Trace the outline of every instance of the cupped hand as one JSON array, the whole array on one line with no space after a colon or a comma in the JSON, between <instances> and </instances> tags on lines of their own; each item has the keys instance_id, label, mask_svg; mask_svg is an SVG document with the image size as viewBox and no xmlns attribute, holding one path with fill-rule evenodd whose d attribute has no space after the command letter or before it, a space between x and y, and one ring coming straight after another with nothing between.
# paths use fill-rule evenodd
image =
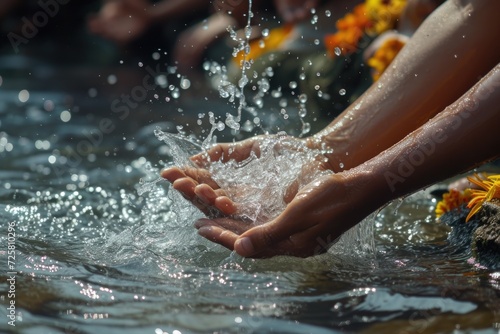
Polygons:
<instances>
[{"instance_id":1,"label":"cupped hand","mask_svg":"<svg viewBox=\"0 0 500 334\"><path fill-rule=\"evenodd\" d=\"M246 257L260 258L284 255L306 257L322 253L327 251L327 244L337 239L344 232L359 222L379 206L376 199L367 198L368 189L371 185L369 173L356 173L344 172L318 178L299 191L283 212L276 218L266 223L257 226L251 225L243 221L227 217L211 219L200 219L196 224L200 235L229 249L235 251L240 255Z\"/></svg>"},{"instance_id":2,"label":"cupped hand","mask_svg":"<svg viewBox=\"0 0 500 334\"><path fill-rule=\"evenodd\" d=\"M304 150L309 143L303 140L290 137L267 136L254 137L237 143L217 144L205 152L196 155L191 158L196 167L185 167L181 166L168 168L162 171L161 176L171 182L174 188L195 205L209 217L226 216L237 214L238 206L246 203L235 203L228 195L213 179L208 169L213 162L227 163L231 160L238 162L242 162L251 156L260 157L262 147L268 147L269 141L276 140L272 144L273 150L277 155L282 150ZM284 194L285 203L290 202L296 194L300 184L308 184L314 171L330 169L323 155L318 154L317 158L303 164L296 180L289 185Z\"/></svg>"},{"instance_id":3,"label":"cupped hand","mask_svg":"<svg viewBox=\"0 0 500 334\"><path fill-rule=\"evenodd\" d=\"M207 151L191 157L191 159L197 167L171 167L162 171L161 176L171 182L174 189L178 190L183 196L195 205L208 216L226 215L233 215L236 211L236 205L232 200L228 198L226 193L212 178L210 173L207 169L212 161L226 162L233 160L240 162L248 158L252 153L259 157L260 155L260 143L266 136L260 136L236 143L223 143L215 145Z\"/></svg>"}]
</instances>

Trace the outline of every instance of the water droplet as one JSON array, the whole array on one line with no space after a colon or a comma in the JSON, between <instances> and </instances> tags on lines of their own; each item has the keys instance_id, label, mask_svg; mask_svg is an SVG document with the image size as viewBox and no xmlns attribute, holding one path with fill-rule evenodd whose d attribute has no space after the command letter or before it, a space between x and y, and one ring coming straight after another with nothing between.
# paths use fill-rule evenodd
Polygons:
<instances>
[{"instance_id":1,"label":"water droplet","mask_svg":"<svg viewBox=\"0 0 500 334\"><path fill-rule=\"evenodd\" d=\"M222 131L225 129L225 124L223 122L219 121L217 124L217 130Z\"/></svg>"},{"instance_id":2,"label":"water droplet","mask_svg":"<svg viewBox=\"0 0 500 334\"><path fill-rule=\"evenodd\" d=\"M320 40L319 39L315 39L314 42L315 45L320 45Z\"/></svg>"},{"instance_id":3,"label":"water droplet","mask_svg":"<svg viewBox=\"0 0 500 334\"><path fill-rule=\"evenodd\" d=\"M89 97L93 98L97 96L98 93L96 88L90 88L88 91L88 93Z\"/></svg>"},{"instance_id":4,"label":"water droplet","mask_svg":"<svg viewBox=\"0 0 500 334\"><path fill-rule=\"evenodd\" d=\"M266 28L262 30L262 36L265 37L269 36L269 29Z\"/></svg>"},{"instance_id":5,"label":"water droplet","mask_svg":"<svg viewBox=\"0 0 500 334\"><path fill-rule=\"evenodd\" d=\"M163 88L166 88L168 85L168 81L166 76L162 74L160 75L158 75L155 79L156 84Z\"/></svg>"},{"instance_id":6,"label":"water droplet","mask_svg":"<svg viewBox=\"0 0 500 334\"><path fill-rule=\"evenodd\" d=\"M18 98L20 102L24 103L28 101L30 97L30 94L28 90L24 89L20 91L18 95Z\"/></svg>"},{"instance_id":7,"label":"water droplet","mask_svg":"<svg viewBox=\"0 0 500 334\"><path fill-rule=\"evenodd\" d=\"M301 107L300 109L299 107L299 111L298 114L300 118L304 118L307 114L307 109L305 107Z\"/></svg>"},{"instance_id":8,"label":"water droplet","mask_svg":"<svg viewBox=\"0 0 500 334\"><path fill-rule=\"evenodd\" d=\"M190 80L186 78L183 78L180 83L180 87L185 90L190 88L191 84Z\"/></svg>"},{"instance_id":9,"label":"water droplet","mask_svg":"<svg viewBox=\"0 0 500 334\"><path fill-rule=\"evenodd\" d=\"M344 89L340 89L339 92L340 95L343 96L346 94L346 90Z\"/></svg>"},{"instance_id":10,"label":"water droplet","mask_svg":"<svg viewBox=\"0 0 500 334\"><path fill-rule=\"evenodd\" d=\"M302 126L302 135L309 133L311 129L311 127L310 123L304 123Z\"/></svg>"},{"instance_id":11,"label":"water droplet","mask_svg":"<svg viewBox=\"0 0 500 334\"><path fill-rule=\"evenodd\" d=\"M305 80L306 78L306 77L305 73L301 73L299 76L300 80Z\"/></svg>"},{"instance_id":12,"label":"water droplet","mask_svg":"<svg viewBox=\"0 0 500 334\"><path fill-rule=\"evenodd\" d=\"M339 47L335 47L334 50L335 55L340 56L341 54L341 49Z\"/></svg>"},{"instance_id":13,"label":"water droplet","mask_svg":"<svg viewBox=\"0 0 500 334\"><path fill-rule=\"evenodd\" d=\"M139 67L143 67L143 63L141 62L139 62L138 65Z\"/></svg>"},{"instance_id":14,"label":"water droplet","mask_svg":"<svg viewBox=\"0 0 500 334\"><path fill-rule=\"evenodd\" d=\"M71 119L71 113L67 110L63 110L65 111L62 111L60 115L60 119L64 122L69 122Z\"/></svg>"},{"instance_id":15,"label":"water droplet","mask_svg":"<svg viewBox=\"0 0 500 334\"><path fill-rule=\"evenodd\" d=\"M289 86L292 90L293 89L297 88L297 82L293 81L292 80L289 84Z\"/></svg>"},{"instance_id":16,"label":"water droplet","mask_svg":"<svg viewBox=\"0 0 500 334\"><path fill-rule=\"evenodd\" d=\"M331 17L331 11L330 10L326 10L325 12L325 16L327 17Z\"/></svg>"},{"instance_id":17,"label":"water droplet","mask_svg":"<svg viewBox=\"0 0 500 334\"><path fill-rule=\"evenodd\" d=\"M342 170L344 168L344 164L342 163L340 163L339 166Z\"/></svg>"},{"instance_id":18,"label":"water droplet","mask_svg":"<svg viewBox=\"0 0 500 334\"><path fill-rule=\"evenodd\" d=\"M248 40L251 36L252 32L252 27L248 25L245 28L245 36Z\"/></svg>"},{"instance_id":19,"label":"water droplet","mask_svg":"<svg viewBox=\"0 0 500 334\"><path fill-rule=\"evenodd\" d=\"M113 85L117 83L117 79L116 75L111 74L111 75L108 76L107 80L108 84Z\"/></svg>"},{"instance_id":20,"label":"water droplet","mask_svg":"<svg viewBox=\"0 0 500 334\"><path fill-rule=\"evenodd\" d=\"M300 96L299 94L299 99L300 103L306 103L307 101L307 95L305 94L301 94Z\"/></svg>"}]
</instances>

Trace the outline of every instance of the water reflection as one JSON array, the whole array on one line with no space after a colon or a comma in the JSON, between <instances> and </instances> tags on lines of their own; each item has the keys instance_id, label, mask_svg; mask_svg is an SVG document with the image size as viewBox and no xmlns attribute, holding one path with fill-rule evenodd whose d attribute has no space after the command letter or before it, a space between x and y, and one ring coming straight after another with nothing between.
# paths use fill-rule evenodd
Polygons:
<instances>
[{"instance_id":1,"label":"water reflection","mask_svg":"<svg viewBox=\"0 0 500 334\"><path fill-rule=\"evenodd\" d=\"M124 123L109 110L109 102L94 97L51 93L29 90L29 97L24 103L18 99L18 89L2 93L6 97L0 109L0 176L3 181L0 185L0 238L5 246L7 222L16 222L17 328L24 333L264 333L409 332L493 331L499 322L499 274L469 264L470 252L447 242L448 228L436 223L432 214L435 200L427 190L384 209L368 221L364 244L346 244L327 254L310 259L280 258L255 261L241 258L199 237L191 224L200 213L186 205L164 182L158 182L145 196L138 195L139 179L152 180L167 161L169 149L153 135L156 126L165 131L176 132L175 124L188 124L195 129L198 114L211 110L223 113L231 107L212 100L181 98L176 104L135 110ZM5 261L0 279L1 304L8 304ZM110 119L116 127L113 131L97 136L103 118ZM273 127L277 119L263 116L261 120ZM84 105L91 105L102 114L91 112ZM0 324L2 331L10 330L5 321Z\"/></svg>"}]
</instances>

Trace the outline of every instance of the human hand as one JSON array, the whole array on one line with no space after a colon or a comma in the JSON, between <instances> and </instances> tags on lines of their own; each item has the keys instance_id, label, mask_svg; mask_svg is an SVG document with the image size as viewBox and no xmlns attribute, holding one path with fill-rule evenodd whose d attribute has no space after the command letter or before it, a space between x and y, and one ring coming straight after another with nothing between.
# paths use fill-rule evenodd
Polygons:
<instances>
[{"instance_id":1,"label":"human hand","mask_svg":"<svg viewBox=\"0 0 500 334\"><path fill-rule=\"evenodd\" d=\"M285 204L289 202L295 195L300 187L310 182L312 178L330 169L321 151L310 146L306 140L280 136L257 136L238 143L226 144L217 144L206 152L197 155L191 158L196 167L170 167L162 172L162 176L171 182L174 188L182 193L185 198L189 200L207 215L211 217L232 215L245 216L252 221L265 221L283 209ZM219 181L215 182L214 175Z\"/></svg>"},{"instance_id":2,"label":"human hand","mask_svg":"<svg viewBox=\"0 0 500 334\"><path fill-rule=\"evenodd\" d=\"M245 257L262 258L283 255L306 257L319 254L327 251L327 244L337 239L343 233L359 222L382 204L370 191L373 187L369 173L344 172L336 174L321 176L299 191L283 212L276 218L266 223L256 226L240 220L228 217L212 219L199 219L195 225L200 235L229 249L235 251L240 255Z\"/></svg>"},{"instance_id":3,"label":"human hand","mask_svg":"<svg viewBox=\"0 0 500 334\"><path fill-rule=\"evenodd\" d=\"M274 3L279 15L283 18L286 23L296 23L305 19L310 15L310 11L318 5L319 0L308 0L304 1L296 0L274 0Z\"/></svg>"},{"instance_id":4,"label":"human hand","mask_svg":"<svg viewBox=\"0 0 500 334\"><path fill-rule=\"evenodd\" d=\"M119 44L126 44L139 37L145 32L152 22L151 16L147 9L152 5L148 0L112 0L106 2L102 7L99 13L90 17L88 21L88 26L91 32Z\"/></svg>"}]
</instances>

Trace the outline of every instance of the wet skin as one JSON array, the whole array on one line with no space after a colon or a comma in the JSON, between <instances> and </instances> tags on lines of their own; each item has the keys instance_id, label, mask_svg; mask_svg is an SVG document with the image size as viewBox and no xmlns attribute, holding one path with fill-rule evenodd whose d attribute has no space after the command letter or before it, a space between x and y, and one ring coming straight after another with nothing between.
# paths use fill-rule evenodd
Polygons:
<instances>
[{"instance_id":1,"label":"wet skin","mask_svg":"<svg viewBox=\"0 0 500 334\"><path fill-rule=\"evenodd\" d=\"M258 226L227 217L200 220L195 225L201 235L246 257L268 257L276 255L310 256L325 251L317 240L333 240L375 210L389 201L471 168L483 162L499 156L496 131L500 118L500 49L492 49L490 41L500 38L500 24L494 17L492 9L500 9L500 1L467 1L447 1L425 22L394 62L394 66L384 73L379 82L319 134L307 139L310 148L324 143L336 150L327 156L329 162L321 166L333 168L342 162L347 169L330 176L318 178L299 191L277 218ZM235 144L219 144L206 154L192 157L199 169L167 169L161 173L178 190L205 212L215 207L222 215L232 215L241 203L233 203L211 179L209 174L204 168L209 161L234 159L240 161L249 156L252 150L257 152L259 140L254 138ZM416 161L417 153L419 158L410 174L401 175L401 167L404 162ZM476 84L477 77L489 71L488 75ZM470 62L477 54L481 54L481 61ZM481 145L476 144L475 138L481 138Z\"/></svg>"}]
</instances>

